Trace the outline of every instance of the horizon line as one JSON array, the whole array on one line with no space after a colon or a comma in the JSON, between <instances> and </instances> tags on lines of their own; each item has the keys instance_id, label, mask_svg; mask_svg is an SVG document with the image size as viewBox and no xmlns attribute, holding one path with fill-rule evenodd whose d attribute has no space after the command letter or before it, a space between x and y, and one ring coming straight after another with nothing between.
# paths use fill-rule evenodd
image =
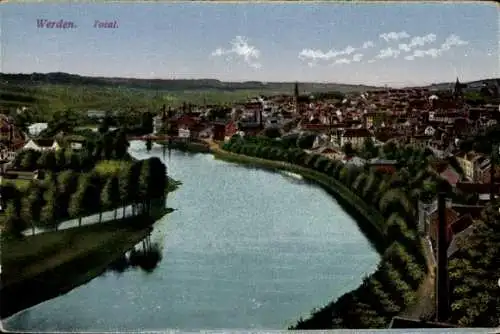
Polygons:
<instances>
[{"instance_id":1,"label":"horizon line","mask_svg":"<svg viewBox=\"0 0 500 334\"><path fill-rule=\"evenodd\" d=\"M190 80L211 80L218 81L222 83L245 83L254 82L264 84L271 84L278 83L291 84L296 83L301 84L327 84L338 85L361 86L365 86L381 88L388 87L391 85L410 87L421 87L445 84L453 84L456 80L456 78L450 81L417 83L413 82L396 82L388 83L381 82L376 84L360 83L350 83L326 81L300 81L296 80L286 81L275 81L253 80L222 80L219 78L212 78L202 77L196 78L184 77L162 78L150 78L131 76L114 76L92 75L56 71L46 72L33 72L29 73L23 72L6 72L0 71L0 74L11 75L27 75L40 74L45 75L57 73L90 78L101 79L131 79L148 81L153 80L161 81ZM471 82L500 79L500 78L492 76L490 77L468 80L460 80L460 76L458 79L463 82Z\"/></svg>"}]
</instances>

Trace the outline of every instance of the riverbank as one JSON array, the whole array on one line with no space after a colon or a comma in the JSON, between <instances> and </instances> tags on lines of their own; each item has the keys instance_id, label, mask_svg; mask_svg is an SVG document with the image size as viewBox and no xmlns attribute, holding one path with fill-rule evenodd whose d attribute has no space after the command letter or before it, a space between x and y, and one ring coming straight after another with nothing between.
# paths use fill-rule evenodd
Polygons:
<instances>
[{"instance_id":1,"label":"riverbank","mask_svg":"<svg viewBox=\"0 0 500 334\"><path fill-rule=\"evenodd\" d=\"M357 197L348 189L337 181L322 174L316 171L292 164L284 162L264 159L237 154L223 150L218 143L211 141L207 141L211 152L216 158L230 162L244 164L273 171L285 170L302 175L303 178L320 186L337 200L342 207L358 222L358 226L379 254L383 254L388 245L386 240L383 226L384 220L380 213L369 207L364 201Z\"/></svg>"},{"instance_id":2,"label":"riverbank","mask_svg":"<svg viewBox=\"0 0 500 334\"><path fill-rule=\"evenodd\" d=\"M24 238L20 240L10 239L2 242L2 284L0 292L0 317L4 318L31 306L65 293L80 285L89 281L102 273L111 262L141 241L151 232L155 217L146 223L141 215L107 223L90 225L61 231L51 232Z\"/></svg>"}]
</instances>

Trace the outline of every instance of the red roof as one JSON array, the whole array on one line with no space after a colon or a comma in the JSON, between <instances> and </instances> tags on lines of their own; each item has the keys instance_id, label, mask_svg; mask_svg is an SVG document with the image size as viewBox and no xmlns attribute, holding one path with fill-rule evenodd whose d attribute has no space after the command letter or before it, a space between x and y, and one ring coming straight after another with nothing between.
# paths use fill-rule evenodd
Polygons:
<instances>
[{"instance_id":1,"label":"red roof","mask_svg":"<svg viewBox=\"0 0 500 334\"><path fill-rule=\"evenodd\" d=\"M458 173L449 168L448 168L441 173L440 172L440 176L447 180L450 185L456 185L457 183L460 179L460 177Z\"/></svg>"}]
</instances>

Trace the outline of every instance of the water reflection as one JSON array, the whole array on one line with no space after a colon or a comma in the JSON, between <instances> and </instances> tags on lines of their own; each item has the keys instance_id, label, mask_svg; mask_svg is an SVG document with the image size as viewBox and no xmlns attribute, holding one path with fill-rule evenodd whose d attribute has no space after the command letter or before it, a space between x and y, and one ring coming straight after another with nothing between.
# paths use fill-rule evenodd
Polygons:
<instances>
[{"instance_id":1,"label":"water reflection","mask_svg":"<svg viewBox=\"0 0 500 334\"><path fill-rule=\"evenodd\" d=\"M162 258L162 254L160 244L156 243L151 245L150 235L143 240L140 244L133 249L125 253L112 262L107 269L114 272L121 274L130 268L139 268L147 273L153 272L158 266Z\"/></svg>"},{"instance_id":2,"label":"water reflection","mask_svg":"<svg viewBox=\"0 0 500 334\"><path fill-rule=\"evenodd\" d=\"M162 251L160 243L151 243L151 236L154 229L151 229L141 241L124 253L110 245L90 252L81 258L76 258L53 269L45 271L36 276L4 286L0 290L0 318L6 318L17 312L68 292L90 281L99 276L104 276L106 272L113 271L121 274L129 268L139 268L147 273L153 272L158 266L162 258ZM17 268L9 268L5 270L12 272Z\"/></svg>"}]
</instances>

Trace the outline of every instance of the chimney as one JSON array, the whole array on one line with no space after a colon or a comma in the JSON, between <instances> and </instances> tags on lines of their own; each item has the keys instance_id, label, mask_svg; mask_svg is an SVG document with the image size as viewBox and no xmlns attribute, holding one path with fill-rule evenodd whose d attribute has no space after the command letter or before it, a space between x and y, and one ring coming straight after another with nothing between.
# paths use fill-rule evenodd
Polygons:
<instances>
[{"instance_id":1,"label":"chimney","mask_svg":"<svg viewBox=\"0 0 500 334\"><path fill-rule=\"evenodd\" d=\"M490 165L490 200L492 203L495 199L495 181L496 183L495 176L495 168L497 161L497 154L498 146L494 145L492 145L492 151L490 159L491 160Z\"/></svg>"},{"instance_id":2,"label":"chimney","mask_svg":"<svg viewBox=\"0 0 500 334\"><path fill-rule=\"evenodd\" d=\"M449 317L449 308L450 304L449 297L448 257L447 256L447 251L449 244L448 240L446 214L446 193L440 192L438 195L438 214L439 220L437 238L437 275L436 290L437 288L436 297L436 322L446 322Z\"/></svg>"}]
</instances>

